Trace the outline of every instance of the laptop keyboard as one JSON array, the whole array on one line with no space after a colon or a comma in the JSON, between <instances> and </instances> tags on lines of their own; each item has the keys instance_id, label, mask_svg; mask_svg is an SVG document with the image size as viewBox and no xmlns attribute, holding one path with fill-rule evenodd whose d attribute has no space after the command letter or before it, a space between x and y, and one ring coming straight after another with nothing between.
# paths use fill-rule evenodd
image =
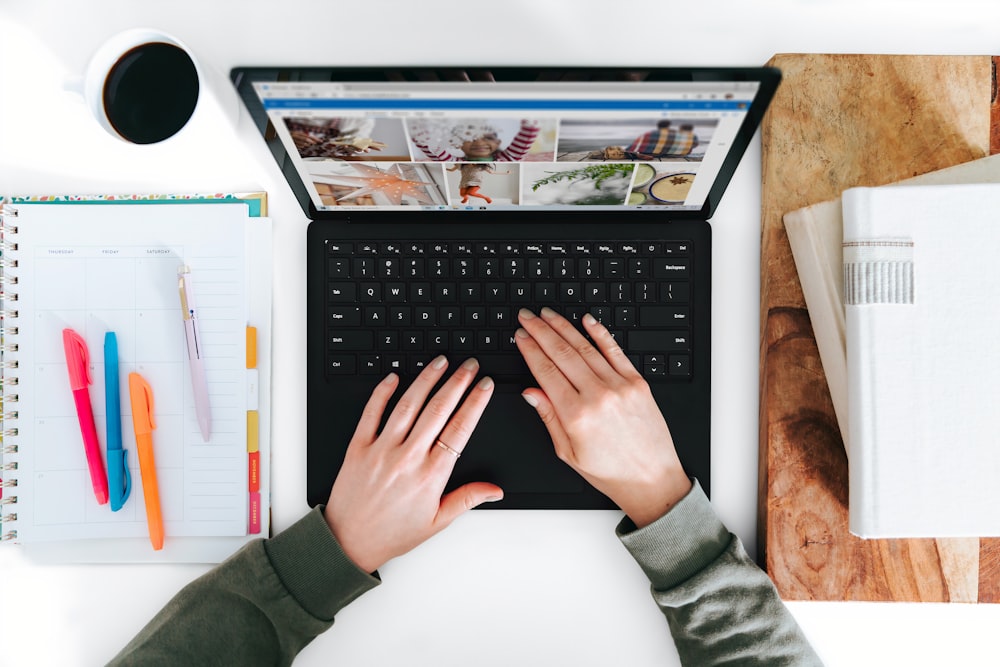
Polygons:
<instances>
[{"instance_id":1,"label":"laptop keyboard","mask_svg":"<svg viewBox=\"0 0 1000 667\"><path fill-rule=\"evenodd\" d=\"M526 307L537 313L544 305L554 309L582 329L582 318L588 312L610 329L633 363L649 381L684 381L692 378L691 317L691 242L678 240L594 242L504 241L449 242L409 241L337 242L327 242L327 375L382 375L392 371L412 377L439 354L446 354L453 360L473 356L480 360L481 372L498 380L530 382L528 370L514 343L518 309Z\"/></svg>"}]
</instances>

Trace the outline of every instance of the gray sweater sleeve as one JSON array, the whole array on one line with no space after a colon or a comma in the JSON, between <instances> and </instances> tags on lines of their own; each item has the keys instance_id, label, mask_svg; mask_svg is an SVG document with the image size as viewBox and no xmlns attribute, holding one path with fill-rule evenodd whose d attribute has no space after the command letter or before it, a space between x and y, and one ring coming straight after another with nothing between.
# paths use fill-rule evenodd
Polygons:
<instances>
[{"instance_id":1,"label":"gray sweater sleeve","mask_svg":"<svg viewBox=\"0 0 1000 667\"><path fill-rule=\"evenodd\" d=\"M652 595L666 618L683 665L818 665L822 664L795 621L783 604L770 579L748 556L738 538L727 530L715 513L696 479L692 490L660 519L639 530L627 517L618 525L617 534L650 580Z\"/></svg>"},{"instance_id":2,"label":"gray sweater sleeve","mask_svg":"<svg viewBox=\"0 0 1000 667\"><path fill-rule=\"evenodd\" d=\"M325 522L321 507L317 507L289 528L269 540L257 540L248 544L226 561L182 589L112 661L111 665L194 665L198 664L287 665L316 636L330 627L337 611L380 582L378 578L362 571L346 556Z\"/></svg>"}]
</instances>

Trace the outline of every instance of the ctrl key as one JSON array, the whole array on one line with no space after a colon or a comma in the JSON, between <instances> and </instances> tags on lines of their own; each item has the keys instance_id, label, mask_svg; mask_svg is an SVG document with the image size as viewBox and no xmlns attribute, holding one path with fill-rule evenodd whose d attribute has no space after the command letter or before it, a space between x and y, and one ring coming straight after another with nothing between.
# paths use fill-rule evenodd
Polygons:
<instances>
[{"instance_id":1,"label":"ctrl key","mask_svg":"<svg viewBox=\"0 0 1000 667\"><path fill-rule=\"evenodd\" d=\"M355 355L349 355L340 354L338 355L328 355L327 372L332 375L339 375L354 374L356 371L356 359Z\"/></svg>"},{"instance_id":2,"label":"ctrl key","mask_svg":"<svg viewBox=\"0 0 1000 667\"><path fill-rule=\"evenodd\" d=\"M675 377L690 377L691 373L690 362L690 356L686 354L673 354L668 356L667 371L668 375Z\"/></svg>"}]
</instances>

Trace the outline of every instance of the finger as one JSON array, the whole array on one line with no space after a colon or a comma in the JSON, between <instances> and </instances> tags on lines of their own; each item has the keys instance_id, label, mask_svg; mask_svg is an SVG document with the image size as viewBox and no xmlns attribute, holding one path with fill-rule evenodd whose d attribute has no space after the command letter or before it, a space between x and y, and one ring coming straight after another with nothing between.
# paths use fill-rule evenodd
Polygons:
<instances>
[{"instance_id":1,"label":"finger","mask_svg":"<svg viewBox=\"0 0 1000 667\"><path fill-rule=\"evenodd\" d=\"M549 308L542 308L541 317L537 317L524 308L519 313L519 320L524 328L536 341L541 349L556 365L567 379L578 389L593 383L598 376L585 358L586 355L600 357L598 351L566 320Z\"/></svg>"},{"instance_id":2,"label":"finger","mask_svg":"<svg viewBox=\"0 0 1000 667\"><path fill-rule=\"evenodd\" d=\"M372 393L363 410L362 414L351 441L351 444L357 443L367 445L373 443L377 437L379 427L382 417L390 399L398 385L399 379L395 373L390 373L373 389Z\"/></svg>"},{"instance_id":3,"label":"finger","mask_svg":"<svg viewBox=\"0 0 1000 667\"><path fill-rule=\"evenodd\" d=\"M383 430L383 435L393 438L395 442L401 442L406 438L423 407L431 391L443 374L447 364L447 359L443 356L439 356L426 366L413 381L394 408Z\"/></svg>"},{"instance_id":4,"label":"finger","mask_svg":"<svg viewBox=\"0 0 1000 667\"><path fill-rule=\"evenodd\" d=\"M543 320L570 345L575 349L595 375L610 381L616 373L602 353L566 318L550 308L543 308L540 313ZM594 317L588 313L583 318L597 321Z\"/></svg>"},{"instance_id":5,"label":"finger","mask_svg":"<svg viewBox=\"0 0 1000 667\"><path fill-rule=\"evenodd\" d=\"M470 358L461 365L434 396L426 404L408 437L407 442L424 444L430 446L452 416L466 391L474 380L478 371L479 365L477 360Z\"/></svg>"},{"instance_id":6,"label":"finger","mask_svg":"<svg viewBox=\"0 0 1000 667\"><path fill-rule=\"evenodd\" d=\"M450 524L459 516L469 510L486 502L495 502L503 499L503 490L496 485L484 482L472 482L464 485L450 492L443 497L436 517L433 524L433 528L435 532L442 530Z\"/></svg>"},{"instance_id":7,"label":"finger","mask_svg":"<svg viewBox=\"0 0 1000 667\"><path fill-rule=\"evenodd\" d=\"M641 375L626 355L624 351L605 326L588 313L583 318L584 327L597 347L614 370L624 377L633 377Z\"/></svg>"},{"instance_id":8,"label":"finger","mask_svg":"<svg viewBox=\"0 0 1000 667\"><path fill-rule=\"evenodd\" d=\"M571 399L577 395L577 391L554 361L546 354L526 329L520 327L515 333L514 340L531 373L544 391L549 395L560 401Z\"/></svg>"},{"instance_id":9,"label":"finger","mask_svg":"<svg viewBox=\"0 0 1000 667\"><path fill-rule=\"evenodd\" d=\"M564 461L571 451L571 441L560 420L553 404L542 390L533 388L528 388L521 394L526 402L535 409L548 432L552 441L557 456Z\"/></svg>"},{"instance_id":10,"label":"finger","mask_svg":"<svg viewBox=\"0 0 1000 667\"><path fill-rule=\"evenodd\" d=\"M472 434L493 394L495 386L491 378L486 377L481 380L469 394L447 424L430 445L430 455L436 457L449 472L465 448ZM442 441L445 447L438 446L437 441Z\"/></svg>"}]
</instances>

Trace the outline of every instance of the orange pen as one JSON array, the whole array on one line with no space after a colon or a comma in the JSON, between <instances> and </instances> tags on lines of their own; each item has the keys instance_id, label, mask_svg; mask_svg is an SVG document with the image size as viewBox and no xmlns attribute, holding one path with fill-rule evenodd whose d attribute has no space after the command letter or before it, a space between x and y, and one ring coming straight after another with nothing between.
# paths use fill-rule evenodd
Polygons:
<instances>
[{"instance_id":1,"label":"orange pen","mask_svg":"<svg viewBox=\"0 0 1000 667\"><path fill-rule=\"evenodd\" d=\"M155 427L153 416L154 403L152 389L142 376L132 371L129 375L129 389L133 422L139 461L148 528L151 542L154 550L162 550L164 539L163 523L160 503L153 448L152 431Z\"/></svg>"}]
</instances>

